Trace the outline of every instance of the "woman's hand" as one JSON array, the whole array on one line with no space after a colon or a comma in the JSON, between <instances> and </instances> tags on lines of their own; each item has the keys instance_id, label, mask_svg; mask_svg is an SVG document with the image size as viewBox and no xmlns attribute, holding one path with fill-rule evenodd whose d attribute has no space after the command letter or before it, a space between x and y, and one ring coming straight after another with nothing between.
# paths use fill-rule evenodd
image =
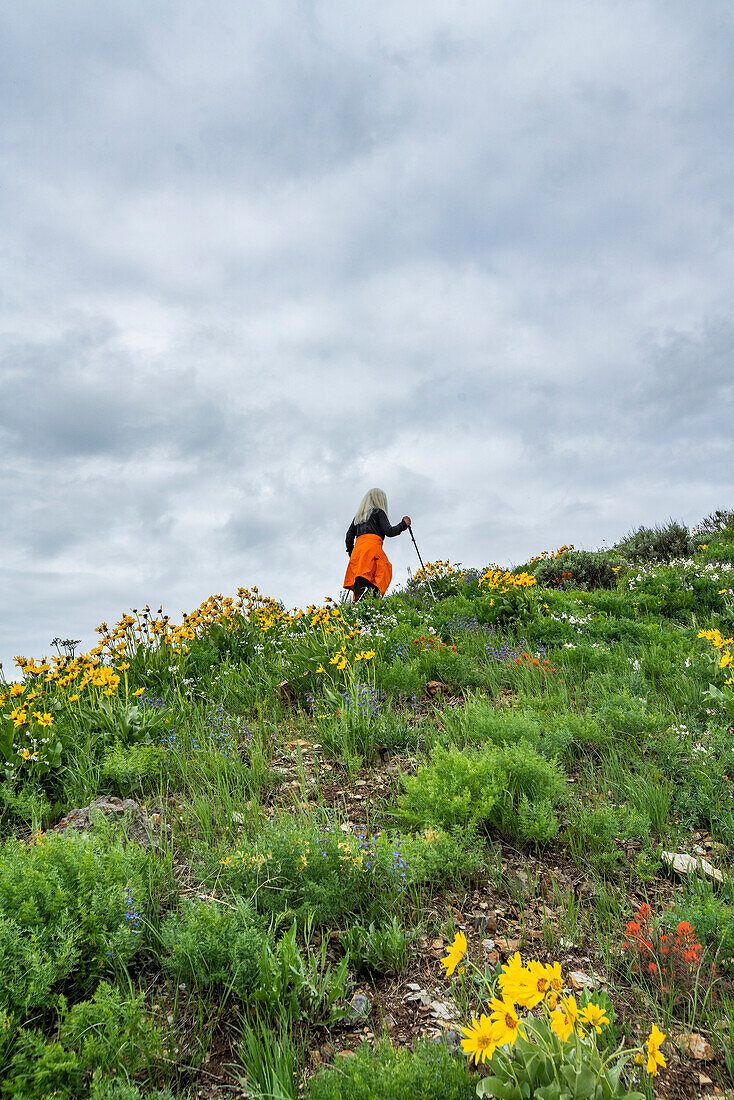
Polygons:
<instances>
[{"instance_id":1,"label":"woman's hand","mask_svg":"<svg viewBox=\"0 0 734 1100\"><path fill-rule=\"evenodd\" d=\"M411 518L408 516L403 516L402 519L405 524L409 527L411 526Z\"/></svg>"}]
</instances>

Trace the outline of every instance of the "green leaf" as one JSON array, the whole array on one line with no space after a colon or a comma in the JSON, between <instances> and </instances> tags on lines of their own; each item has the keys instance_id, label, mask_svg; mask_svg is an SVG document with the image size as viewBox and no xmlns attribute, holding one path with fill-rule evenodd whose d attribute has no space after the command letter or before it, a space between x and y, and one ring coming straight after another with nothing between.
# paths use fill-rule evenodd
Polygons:
<instances>
[{"instance_id":1,"label":"green leaf","mask_svg":"<svg viewBox=\"0 0 734 1100\"><path fill-rule=\"evenodd\" d=\"M500 1077L492 1076L483 1079L477 1086L477 1095L495 1097L499 1100L523 1100L523 1094L520 1089L513 1082L507 1081L503 1081Z\"/></svg>"}]
</instances>

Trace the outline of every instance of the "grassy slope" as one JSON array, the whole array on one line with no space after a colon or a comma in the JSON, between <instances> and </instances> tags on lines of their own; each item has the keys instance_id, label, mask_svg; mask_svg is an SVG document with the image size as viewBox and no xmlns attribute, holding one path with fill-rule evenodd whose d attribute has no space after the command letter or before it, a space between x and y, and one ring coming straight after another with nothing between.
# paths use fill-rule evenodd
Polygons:
<instances>
[{"instance_id":1,"label":"grassy slope","mask_svg":"<svg viewBox=\"0 0 734 1100\"><path fill-rule=\"evenodd\" d=\"M68 682L27 675L26 724L4 718L5 753L13 767L1 793L0 956L5 1013L0 1031L0 1095L137 1096L168 1086L177 1095L237 1095L236 1083L265 1063L261 1087L283 1095L358 1039L387 1033L400 1048L446 1028L410 991L447 1005L457 1025L485 1007L475 986L443 974L439 961L458 928L467 932L470 957L491 977L513 951L595 978L616 1018L614 1034L634 1042L655 1021L668 1033L700 1031L716 1053L704 1072L726 1088L732 1071L734 913L729 871L734 842L732 717L705 691L727 677L702 629L732 633L731 543L709 544L692 562L636 569L617 555L612 589L557 587L479 586L478 575L439 567L433 573L434 604L424 583L377 603L290 616L252 592L230 602L214 599L176 633L135 616L107 634L102 660L121 677L78 688L85 672L67 664ZM641 975L622 948L626 924L646 900L659 935L687 919L706 950L701 964L679 965L675 979ZM49 831L63 813L104 793L133 798L145 807L160 837L153 851L140 850L103 825L84 838ZM663 849L705 855L726 875L723 884L673 879L660 861ZM705 1095L697 1062L666 1045L669 1068L657 1081L671 1095ZM339 1019L354 990L367 993L372 1011L357 1029ZM3 715L25 703L5 692Z\"/></svg>"}]
</instances>

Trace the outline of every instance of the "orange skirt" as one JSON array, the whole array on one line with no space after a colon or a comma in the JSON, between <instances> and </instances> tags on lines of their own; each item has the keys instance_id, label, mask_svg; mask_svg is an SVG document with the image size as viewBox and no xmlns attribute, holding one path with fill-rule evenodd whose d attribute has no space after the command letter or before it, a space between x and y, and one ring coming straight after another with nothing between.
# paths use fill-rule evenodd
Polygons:
<instances>
[{"instance_id":1,"label":"orange skirt","mask_svg":"<svg viewBox=\"0 0 734 1100\"><path fill-rule=\"evenodd\" d=\"M384 596L391 582L392 574L392 567L383 549L382 540L378 534L363 534L356 539L349 561L343 584L344 589L352 589L357 577L362 577L369 581L379 589L380 593Z\"/></svg>"}]
</instances>

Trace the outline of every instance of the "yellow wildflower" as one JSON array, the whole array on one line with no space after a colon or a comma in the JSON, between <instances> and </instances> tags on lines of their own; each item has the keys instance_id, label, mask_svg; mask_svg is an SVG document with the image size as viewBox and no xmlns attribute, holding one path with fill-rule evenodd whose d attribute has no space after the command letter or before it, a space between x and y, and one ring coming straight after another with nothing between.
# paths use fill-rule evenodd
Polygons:
<instances>
[{"instance_id":1,"label":"yellow wildflower","mask_svg":"<svg viewBox=\"0 0 734 1100\"><path fill-rule=\"evenodd\" d=\"M492 1009L492 1035L497 1046L505 1045L514 1046L518 1036L526 1037L520 1026L520 1020L515 1010L514 1004L493 997L491 1001Z\"/></svg>"},{"instance_id":2,"label":"yellow wildflower","mask_svg":"<svg viewBox=\"0 0 734 1100\"><path fill-rule=\"evenodd\" d=\"M516 951L514 955L502 966L498 984L504 998L515 1001L513 994L519 988L524 987L525 981L525 969L519 952Z\"/></svg>"},{"instance_id":3,"label":"yellow wildflower","mask_svg":"<svg viewBox=\"0 0 734 1100\"><path fill-rule=\"evenodd\" d=\"M647 1041L647 1063L646 1068L649 1075L657 1076L659 1064L665 1068L666 1064L665 1057L660 1053L659 1048L666 1037L665 1033L662 1033L654 1023Z\"/></svg>"},{"instance_id":4,"label":"yellow wildflower","mask_svg":"<svg viewBox=\"0 0 734 1100\"><path fill-rule=\"evenodd\" d=\"M609 1025L610 1021L606 1015L605 1010L594 1002L589 1002L579 1013L579 1019L590 1027L595 1029L598 1035L601 1033L601 1027L604 1025Z\"/></svg>"},{"instance_id":5,"label":"yellow wildflower","mask_svg":"<svg viewBox=\"0 0 734 1100\"><path fill-rule=\"evenodd\" d=\"M10 688L10 698L16 698L22 695L25 690L25 686L22 684L13 684Z\"/></svg>"},{"instance_id":6,"label":"yellow wildflower","mask_svg":"<svg viewBox=\"0 0 734 1100\"><path fill-rule=\"evenodd\" d=\"M464 932L458 931L453 942L448 949L448 953L444 959L440 960L441 966L445 968L447 976L451 976L454 972L458 964L466 953L468 945Z\"/></svg>"},{"instance_id":7,"label":"yellow wildflower","mask_svg":"<svg viewBox=\"0 0 734 1100\"><path fill-rule=\"evenodd\" d=\"M45 712L34 712L33 716L37 721L40 726L49 727L53 724L54 720L53 716Z\"/></svg>"},{"instance_id":8,"label":"yellow wildflower","mask_svg":"<svg viewBox=\"0 0 734 1100\"><path fill-rule=\"evenodd\" d=\"M489 1018L485 1014L481 1014L479 1021L473 1018L471 1027L462 1027L462 1031L466 1038L462 1039L461 1043L464 1053L469 1055L470 1062L473 1058L476 1065L481 1059L482 1063L493 1054L497 1044L493 1037L493 1028Z\"/></svg>"},{"instance_id":9,"label":"yellow wildflower","mask_svg":"<svg viewBox=\"0 0 734 1100\"><path fill-rule=\"evenodd\" d=\"M551 1027L555 1034L564 1042L567 1040L578 1020L578 1009L574 996L561 997L561 1008L551 1013Z\"/></svg>"}]
</instances>

